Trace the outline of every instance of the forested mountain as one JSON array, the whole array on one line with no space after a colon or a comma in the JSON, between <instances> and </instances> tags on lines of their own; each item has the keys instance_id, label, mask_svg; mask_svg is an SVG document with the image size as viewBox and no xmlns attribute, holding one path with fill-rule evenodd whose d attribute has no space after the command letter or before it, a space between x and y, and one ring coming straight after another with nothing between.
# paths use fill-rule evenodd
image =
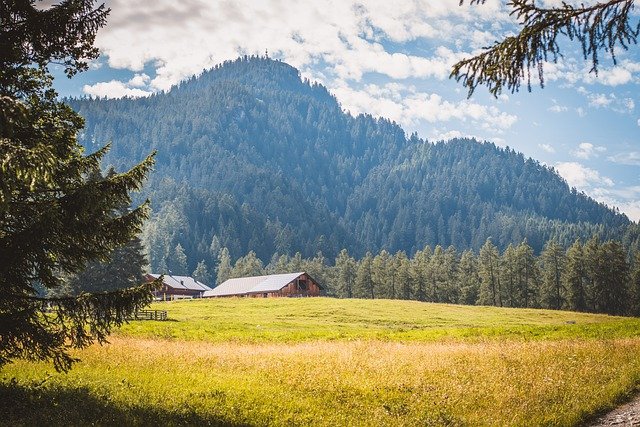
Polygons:
<instances>
[{"instance_id":1,"label":"forested mountain","mask_svg":"<svg viewBox=\"0 0 640 427\"><path fill-rule=\"evenodd\" d=\"M526 239L537 253L551 237L567 247L578 237L618 238L635 245L638 228L623 215L570 188L556 172L509 149L465 139L433 144L407 134L395 123L365 115L353 116L343 111L335 98L323 86L301 80L298 70L282 62L262 57L246 57L220 65L165 92L141 99L76 99L67 101L87 119L82 141L90 152L111 141L112 148L104 163L119 170L140 160L152 150L158 150L156 170L141 196L151 198L154 212L143 236L153 269L190 273L202 259L212 271L221 248L227 247L233 260L252 250L266 262L275 253L292 255L298 251L308 258L320 252L332 260L342 248L359 257L367 251L402 250L410 255L428 245L454 245L460 249L479 249L489 236L500 249Z\"/></svg>"}]
</instances>

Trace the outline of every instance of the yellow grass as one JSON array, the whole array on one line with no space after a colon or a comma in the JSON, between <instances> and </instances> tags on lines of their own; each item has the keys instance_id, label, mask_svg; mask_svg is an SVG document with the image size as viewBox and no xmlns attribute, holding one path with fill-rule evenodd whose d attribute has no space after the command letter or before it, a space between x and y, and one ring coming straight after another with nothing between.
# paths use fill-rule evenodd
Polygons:
<instances>
[{"instance_id":1,"label":"yellow grass","mask_svg":"<svg viewBox=\"0 0 640 427\"><path fill-rule=\"evenodd\" d=\"M588 415L609 406L640 382L640 338L582 342L572 340L521 342L447 343L408 343L375 341L309 342L290 344L257 344L186 342L117 337L106 347L93 347L81 353L83 361L70 374L53 374L46 365L20 363L4 368L3 377L19 377L19 385L28 386L46 380L40 388L43 397L55 399L57 391L79 389L100 401L109 402L113 409L103 412L97 423L109 423L123 419L146 424L149 413L161 423L205 423L271 425L574 425ZM62 408L67 420L82 422L96 408L84 407L83 401L78 408ZM55 422L54 414L47 420Z\"/></svg>"},{"instance_id":2,"label":"yellow grass","mask_svg":"<svg viewBox=\"0 0 640 427\"><path fill-rule=\"evenodd\" d=\"M167 309L171 322L133 322L116 333L106 347L93 346L76 354L82 360L67 374L55 373L50 364L19 362L0 369L0 425L266 425L361 426L490 425L494 426L575 425L629 396L640 384L640 319L552 311L471 307L403 301L311 299L233 299L155 304L154 309Z\"/></svg>"}]
</instances>

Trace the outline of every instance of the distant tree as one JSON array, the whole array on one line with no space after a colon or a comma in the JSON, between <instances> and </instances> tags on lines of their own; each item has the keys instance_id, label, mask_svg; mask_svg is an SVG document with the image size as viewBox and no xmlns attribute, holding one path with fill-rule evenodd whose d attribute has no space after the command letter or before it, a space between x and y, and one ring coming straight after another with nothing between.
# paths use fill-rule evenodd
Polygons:
<instances>
[{"instance_id":1,"label":"distant tree","mask_svg":"<svg viewBox=\"0 0 640 427\"><path fill-rule=\"evenodd\" d=\"M357 298L368 298L372 299L375 298L373 278L372 277L372 262L373 258L371 253L368 251L358 264L354 286L353 296Z\"/></svg>"},{"instance_id":2,"label":"distant tree","mask_svg":"<svg viewBox=\"0 0 640 427\"><path fill-rule=\"evenodd\" d=\"M212 284L211 280L211 276L209 272L206 264L204 260L201 260L197 265L196 269L193 271L192 276L194 279L209 286Z\"/></svg>"},{"instance_id":3,"label":"distant tree","mask_svg":"<svg viewBox=\"0 0 640 427\"><path fill-rule=\"evenodd\" d=\"M635 251L633 255L633 267L630 276L629 297L629 314L633 316L640 317L640 252Z\"/></svg>"},{"instance_id":4,"label":"distant tree","mask_svg":"<svg viewBox=\"0 0 640 427\"><path fill-rule=\"evenodd\" d=\"M566 256L566 266L563 278L564 285L567 291L567 306L569 310L578 311L583 311L587 310L586 295L587 269L586 270L585 259L582 243L577 239L572 246L568 249Z\"/></svg>"},{"instance_id":5,"label":"distant tree","mask_svg":"<svg viewBox=\"0 0 640 427\"><path fill-rule=\"evenodd\" d=\"M458 271L457 270L456 285L459 290L458 297L458 303L471 305L475 304L478 299L478 295L480 286L480 278L478 272L478 268L477 261L472 251L467 250L462 253L460 260Z\"/></svg>"},{"instance_id":6,"label":"distant tree","mask_svg":"<svg viewBox=\"0 0 640 427\"><path fill-rule=\"evenodd\" d=\"M225 247L223 247L220 252L218 259L218 263L216 280L216 284L219 285L231 277L232 270L231 259L228 249Z\"/></svg>"},{"instance_id":7,"label":"distant tree","mask_svg":"<svg viewBox=\"0 0 640 427\"><path fill-rule=\"evenodd\" d=\"M544 308L559 309L563 307L565 300L565 292L562 278L564 273L565 265L565 254L563 248L554 240L550 240L545 246L541 254L541 262L542 282L540 294L541 303Z\"/></svg>"},{"instance_id":8,"label":"distant tree","mask_svg":"<svg viewBox=\"0 0 640 427\"><path fill-rule=\"evenodd\" d=\"M79 295L84 292L93 293L120 290L136 286L145 282L144 274L147 267L147 263L141 241L138 237L134 237L131 241L122 246L115 248L106 262L92 261L88 263L84 270L76 274L63 278L67 282L62 292L57 289L52 289L47 295L59 297L73 295Z\"/></svg>"},{"instance_id":9,"label":"distant tree","mask_svg":"<svg viewBox=\"0 0 640 427\"><path fill-rule=\"evenodd\" d=\"M188 262L186 254L184 249L179 242L173 250L171 255L168 261L168 265L170 273L174 275L187 275Z\"/></svg>"},{"instance_id":10,"label":"distant tree","mask_svg":"<svg viewBox=\"0 0 640 427\"><path fill-rule=\"evenodd\" d=\"M404 251L399 251L394 255L396 273L395 278L396 288L398 293L397 297L404 299L416 298L418 295L414 293L412 296L412 279L410 271L410 261Z\"/></svg>"},{"instance_id":11,"label":"distant tree","mask_svg":"<svg viewBox=\"0 0 640 427\"><path fill-rule=\"evenodd\" d=\"M595 309L598 312L619 315L625 314L628 301L628 292L627 288L629 268L625 252L620 242L608 241L601 245L600 250L601 254L598 260L602 263L596 267L601 271L594 285L595 297L596 304Z\"/></svg>"},{"instance_id":12,"label":"distant tree","mask_svg":"<svg viewBox=\"0 0 640 427\"><path fill-rule=\"evenodd\" d=\"M540 272L538 268L532 247L528 243L526 239L516 248L518 268L518 279L516 293L517 305L521 307L534 307L538 306L538 291L540 280Z\"/></svg>"},{"instance_id":13,"label":"distant tree","mask_svg":"<svg viewBox=\"0 0 640 427\"><path fill-rule=\"evenodd\" d=\"M231 278L246 277L259 276L264 274L264 267L262 262L256 255L255 251L251 251L243 257L240 257L236 262L231 272Z\"/></svg>"},{"instance_id":14,"label":"distant tree","mask_svg":"<svg viewBox=\"0 0 640 427\"><path fill-rule=\"evenodd\" d=\"M577 41L581 48L584 59L591 63L591 71L597 73L599 62L599 53L604 50L616 63L616 53L619 49L626 50L631 45L637 44L640 27L633 13L635 0L611 0L591 5L581 4L575 7L566 1L555 7L539 7L534 0L510 0L506 5L511 9L511 13L519 22L521 27L518 33L495 43L476 56L464 59L454 65L451 74L457 81L462 81L470 97L478 85L485 85L495 97L505 89L515 93L524 81L531 91L531 74L537 74L540 85L544 85L544 64L548 61L556 62L561 55L559 37L566 37L572 41ZM471 4L483 4L486 0L469 0Z\"/></svg>"},{"instance_id":15,"label":"distant tree","mask_svg":"<svg viewBox=\"0 0 640 427\"><path fill-rule=\"evenodd\" d=\"M352 298L357 266L356 262L348 253L347 249L342 249L335 260L336 274L336 291L338 296L344 298Z\"/></svg>"},{"instance_id":16,"label":"distant tree","mask_svg":"<svg viewBox=\"0 0 640 427\"><path fill-rule=\"evenodd\" d=\"M393 261L390 255L386 250L382 250L379 254L374 257L372 263L372 277L375 293L378 298L393 298L392 289L393 277L392 279L393 269Z\"/></svg>"},{"instance_id":17,"label":"distant tree","mask_svg":"<svg viewBox=\"0 0 640 427\"><path fill-rule=\"evenodd\" d=\"M504 293L503 301L506 306L517 307L520 305L517 293L520 272L519 269L517 253L516 249L510 244L505 251L501 260L501 274Z\"/></svg>"},{"instance_id":18,"label":"distant tree","mask_svg":"<svg viewBox=\"0 0 640 427\"><path fill-rule=\"evenodd\" d=\"M427 246L422 250L417 251L413 258L411 260L411 278L413 286L412 294L414 299L421 301L427 301L427 292L430 275L430 266L429 262L432 255L431 248ZM398 269L400 262L396 262L396 270ZM401 260L397 256L396 259Z\"/></svg>"},{"instance_id":19,"label":"distant tree","mask_svg":"<svg viewBox=\"0 0 640 427\"><path fill-rule=\"evenodd\" d=\"M480 251L478 259L481 282L481 286L479 292L478 304L483 305L489 305L502 306L500 278L499 273L499 266L500 258L498 250L495 245L491 242L491 239L487 239Z\"/></svg>"},{"instance_id":20,"label":"distant tree","mask_svg":"<svg viewBox=\"0 0 640 427\"><path fill-rule=\"evenodd\" d=\"M119 213L118 208L131 205L130 191L139 190L153 163L151 156L127 172L100 179L90 179L100 169L100 161L107 147L85 157L76 137L84 125L82 118L58 99L51 85L53 79L47 67L52 62L62 64L68 77L87 69L89 62L99 55L93 44L97 30L105 25L108 10L103 6L94 8L93 1L81 0L54 2L54 6L37 5L32 1L1 2L0 13L0 366L16 359L51 360L57 370L68 370L75 359L67 352L73 348L83 348L96 341L104 343L112 327L122 324L128 316L151 301L155 283L117 291L61 297L44 297L41 291L52 291L64 285L63 277L80 273L92 261L107 261L113 249L127 244L140 232L143 221L148 217L147 203L125 213Z\"/></svg>"}]
</instances>

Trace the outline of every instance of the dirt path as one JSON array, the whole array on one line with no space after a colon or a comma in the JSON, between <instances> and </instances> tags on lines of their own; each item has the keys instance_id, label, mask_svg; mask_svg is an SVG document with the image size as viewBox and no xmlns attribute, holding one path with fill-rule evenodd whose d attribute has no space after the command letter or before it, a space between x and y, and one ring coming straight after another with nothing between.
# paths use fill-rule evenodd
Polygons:
<instances>
[{"instance_id":1,"label":"dirt path","mask_svg":"<svg viewBox=\"0 0 640 427\"><path fill-rule=\"evenodd\" d=\"M615 426L619 427L640 426L640 394L631 401L598 418L590 423L586 424L587 427L602 427Z\"/></svg>"}]
</instances>

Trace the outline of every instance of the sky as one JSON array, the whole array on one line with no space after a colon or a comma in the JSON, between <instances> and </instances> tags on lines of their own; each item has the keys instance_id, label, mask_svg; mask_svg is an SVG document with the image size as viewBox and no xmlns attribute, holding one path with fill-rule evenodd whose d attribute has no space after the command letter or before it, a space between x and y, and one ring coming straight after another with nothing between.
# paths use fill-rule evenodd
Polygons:
<instances>
[{"instance_id":1,"label":"sky","mask_svg":"<svg viewBox=\"0 0 640 427\"><path fill-rule=\"evenodd\" d=\"M461 84L448 77L453 63L478 51L518 29L503 1L488 0L482 5L459 5L459 0L294 0L156 0L152 1L106 0L111 12L106 26L100 30L95 42L102 56L91 64L91 69L69 80L56 70L55 86L61 96L138 97L169 90L175 84L227 60L246 54L265 54L298 67L302 76L324 84L347 111L385 117L431 142L466 136L512 148L555 169L575 188L610 206L615 206L635 221L640 220L640 45L617 51L617 64L602 52L598 75L590 72L591 64L584 61L579 46L567 41L561 43L564 56L557 62L544 64L545 87L534 86L530 93L526 87L515 93L506 92L495 98L479 87L470 99ZM561 3L557 0L539 1L544 7ZM640 8L636 8L633 19L637 22Z\"/></svg>"}]
</instances>

